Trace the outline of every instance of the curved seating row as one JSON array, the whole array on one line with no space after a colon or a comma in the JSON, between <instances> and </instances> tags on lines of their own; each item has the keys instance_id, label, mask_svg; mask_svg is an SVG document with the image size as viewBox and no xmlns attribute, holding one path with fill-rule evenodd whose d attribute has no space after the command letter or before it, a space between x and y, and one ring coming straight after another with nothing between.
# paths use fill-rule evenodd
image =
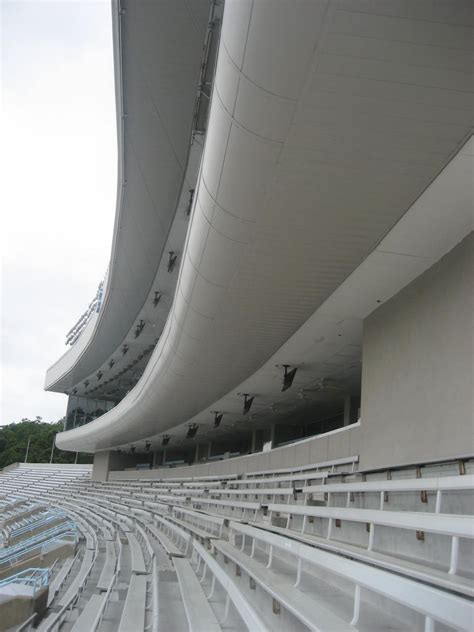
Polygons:
<instances>
[{"instance_id":1,"label":"curved seating row","mask_svg":"<svg viewBox=\"0 0 474 632\"><path fill-rule=\"evenodd\" d=\"M189 631L216 631L225 626L254 631L276 629L346 630L423 629L429 632L442 625L465 631L469 630L474 619L472 578L467 570L474 540L471 504L474 482L472 474L418 477L404 470L398 479L382 480L380 473L359 475L348 462L324 466L247 474L245 478L213 477L208 480L189 477L174 480L95 482L81 480L64 487L38 491L38 499L65 510L84 533L83 555L75 561L68 585L61 588L55 602L67 618L66 602L78 612L73 628L76 632L107 626L108 599L120 573L129 590L120 605L114 629L125 632L151 628L156 632L166 602L159 598L165 582L176 581ZM100 564L89 583L83 572L92 559ZM59 619L47 618L41 631L52 630ZM441 550L443 554L435 558L432 552Z\"/></svg>"}]
</instances>

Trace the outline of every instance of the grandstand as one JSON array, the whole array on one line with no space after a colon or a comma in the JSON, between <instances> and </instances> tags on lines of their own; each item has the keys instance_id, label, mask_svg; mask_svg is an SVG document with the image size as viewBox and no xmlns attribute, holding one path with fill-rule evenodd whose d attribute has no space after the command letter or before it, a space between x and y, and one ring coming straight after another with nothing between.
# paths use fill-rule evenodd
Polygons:
<instances>
[{"instance_id":1,"label":"grandstand","mask_svg":"<svg viewBox=\"0 0 474 632\"><path fill-rule=\"evenodd\" d=\"M49 569L44 615L37 628L43 632L61 629L87 632L91 630L264 630L472 630L474 611L472 498L474 489L474 462L470 460L361 473L355 469L357 456L313 464L237 475L193 476L178 477L171 468L166 476L149 479L95 481L84 470L63 466L53 469L22 464L3 474L0 480L9 490L3 511L23 547L23 559L30 554L32 538L43 548L34 561ZM65 525L76 524L79 533L68 553L62 555L47 548L51 531L44 516L51 521L64 517L62 534L55 536L56 548L64 539ZM17 573L11 583L19 582Z\"/></svg>"},{"instance_id":2,"label":"grandstand","mask_svg":"<svg viewBox=\"0 0 474 632\"><path fill-rule=\"evenodd\" d=\"M94 453L94 466L14 464L0 474L0 629L79 632L340 631L474 631L474 539L473 308L474 237L472 60L474 8L470 0L303 0L299 1L112 0L119 159L117 207L110 264L95 299L67 336L68 351L47 370L46 389L68 395L65 428L55 439L58 449Z\"/></svg>"}]
</instances>

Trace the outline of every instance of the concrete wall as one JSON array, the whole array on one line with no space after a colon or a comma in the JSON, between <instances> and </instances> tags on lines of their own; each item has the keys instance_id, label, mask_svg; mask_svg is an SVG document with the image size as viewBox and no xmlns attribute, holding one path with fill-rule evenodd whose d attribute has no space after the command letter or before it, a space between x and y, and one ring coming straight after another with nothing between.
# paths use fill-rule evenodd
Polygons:
<instances>
[{"instance_id":1,"label":"concrete wall","mask_svg":"<svg viewBox=\"0 0 474 632\"><path fill-rule=\"evenodd\" d=\"M233 473L242 473L267 469L288 467L298 464L306 464L324 461L340 457L357 455L358 451L355 446L360 446L359 434L361 427L358 423L343 428L297 442L265 453L261 452L225 460L196 465L191 467L187 466L171 468L161 468L153 470L129 471L112 471L109 475L109 480L140 479L145 479L186 476L200 476Z\"/></svg>"},{"instance_id":2,"label":"concrete wall","mask_svg":"<svg viewBox=\"0 0 474 632\"><path fill-rule=\"evenodd\" d=\"M361 468L372 467L474 453L473 388L473 295L474 237L472 233L448 254L389 301L370 315L364 323L362 377L361 427L359 451Z\"/></svg>"},{"instance_id":3,"label":"concrete wall","mask_svg":"<svg viewBox=\"0 0 474 632\"><path fill-rule=\"evenodd\" d=\"M116 450L107 451L97 452L94 456L94 460L91 477L92 480L101 481L106 481L109 471L118 470L126 468L134 468L137 463L141 463L146 459L151 459L153 455L134 455L122 453L119 454Z\"/></svg>"}]
</instances>

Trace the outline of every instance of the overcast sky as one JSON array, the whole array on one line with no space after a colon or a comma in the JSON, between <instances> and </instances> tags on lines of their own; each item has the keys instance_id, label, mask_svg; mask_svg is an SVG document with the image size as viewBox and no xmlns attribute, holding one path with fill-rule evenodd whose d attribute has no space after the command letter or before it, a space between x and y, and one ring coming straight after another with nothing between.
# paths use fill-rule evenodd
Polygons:
<instances>
[{"instance_id":1,"label":"overcast sky","mask_svg":"<svg viewBox=\"0 0 474 632\"><path fill-rule=\"evenodd\" d=\"M110 0L65 0L45 1L1 0L1 85L2 107L0 214L1 218L1 324L0 425L39 415L47 421L54 421L65 415L66 395L43 392L45 370L66 350L65 335L92 299L108 264L116 199L116 138Z\"/></svg>"}]
</instances>

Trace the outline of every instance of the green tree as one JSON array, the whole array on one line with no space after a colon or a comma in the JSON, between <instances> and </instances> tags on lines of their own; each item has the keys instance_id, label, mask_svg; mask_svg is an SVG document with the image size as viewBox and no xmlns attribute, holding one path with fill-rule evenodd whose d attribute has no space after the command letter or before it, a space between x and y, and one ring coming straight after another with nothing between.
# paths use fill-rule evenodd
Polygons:
<instances>
[{"instance_id":1,"label":"green tree","mask_svg":"<svg viewBox=\"0 0 474 632\"><path fill-rule=\"evenodd\" d=\"M64 419L51 423L44 422L38 415L35 420L24 418L19 422L0 427L0 469L13 463L24 461L29 437L30 443L28 458L29 463L49 463L53 442L57 433L63 430ZM53 457L53 463L75 463L76 453L62 451L55 447ZM77 463L92 463L93 455L85 453L79 453Z\"/></svg>"}]
</instances>

